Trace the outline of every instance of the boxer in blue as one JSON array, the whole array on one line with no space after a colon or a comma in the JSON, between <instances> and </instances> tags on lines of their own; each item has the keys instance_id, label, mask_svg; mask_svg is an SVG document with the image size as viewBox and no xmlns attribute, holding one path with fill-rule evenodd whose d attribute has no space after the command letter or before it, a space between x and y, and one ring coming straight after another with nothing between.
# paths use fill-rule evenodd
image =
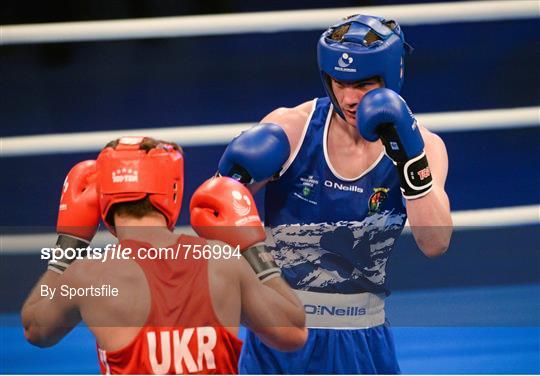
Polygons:
<instances>
[{"instance_id":1,"label":"boxer in blue","mask_svg":"<svg viewBox=\"0 0 540 376\"><path fill-rule=\"evenodd\" d=\"M399 94L403 81L404 57L410 48L398 23L377 17L356 14L327 29L318 41L318 62L324 87L328 97L315 99L292 108L279 108L269 114L257 125L241 134L230 143L219 163L219 174L235 177L255 190L265 185L265 224L270 228L266 244L272 251L286 279L303 302L310 331L307 343L301 350L285 353L268 348L252 334L248 333L240 363L240 372L253 373L400 373L392 336L385 318L384 300L387 295L385 265L408 217L416 244L427 257L435 257L445 252L449 245L452 229L449 200L444 189L449 161L443 141L418 123L405 101Z\"/></svg>"}]
</instances>

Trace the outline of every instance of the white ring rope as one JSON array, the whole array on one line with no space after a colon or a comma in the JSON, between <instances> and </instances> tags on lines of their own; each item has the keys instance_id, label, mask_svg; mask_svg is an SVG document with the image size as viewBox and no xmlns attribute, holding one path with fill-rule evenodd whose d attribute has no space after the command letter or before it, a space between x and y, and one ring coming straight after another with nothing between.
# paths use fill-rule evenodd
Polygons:
<instances>
[{"instance_id":1,"label":"white ring rope","mask_svg":"<svg viewBox=\"0 0 540 376\"><path fill-rule=\"evenodd\" d=\"M322 30L346 16L359 13L378 15L398 20L402 25L429 24L460 22L491 21L512 19L535 18L540 16L540 12L537 0L509 0L504 1L480 1L382 6L262 12L218 15L185 16L120 20L72 22L57 23L6 25L0 27L0 44L12 44L68 42L81 41L116 40L150 38L183 37L289 31Z\"/></svg>"},{"instance_id":2,"label":"white ring rope","mask_svg":"<svg viewBox=\"0 0 540 376\"><path fill-rule=\"evenodd\" d=\"M184 147L192 146L219 145L227 144L232 138L255 123L238 123L236 124L206 125L121 130L97 132L87 132L7 137L0 139L0 156L4 157L99 151L108 142L119 137L129 135L142 135L175 142ZM537 127L540 123L540 107L525 107L504 109L454 112L429 113L417 115L419 123L436 132L446 132L528 127Z\"/></svg>"},{"instance_id":3,"label":"white ring rope","mask_svg":"<svg viewBox=\"0 0 540 376\"><path fill-rule=\"evenodd\" d=\"M503 227L523 225L540 224L540 205L531 205L529 206L520 206L503 208L485 209L465 211L460 211L452 213L455 230L466 230L471 229ZM44 247L53 247L56 241L57 235L53 233L41 233L37 234L13 235L0 234L0 255L9 255L32 254L38 253ZM116 239L107 231L99 231L93 241L91 246L101 248L108 244L116 243ZM191 235L195 234L190 226L181 226L176 228L176 232L186 233ZM406 227L404 232L409 233L411 228Z\"/></svg>"}]
</instances>

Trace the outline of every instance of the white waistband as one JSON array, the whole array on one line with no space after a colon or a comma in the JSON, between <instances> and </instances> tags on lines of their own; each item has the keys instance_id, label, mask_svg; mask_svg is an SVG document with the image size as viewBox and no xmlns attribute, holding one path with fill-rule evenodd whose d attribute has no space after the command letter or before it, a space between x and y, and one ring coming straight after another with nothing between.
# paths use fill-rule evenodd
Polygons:
<instances>
[{"instance_id":1,"label":"white waistband","mask_svg":"<svg viewBox=\"0 0 540 376\"><path fill-rule=\"evenodd\" d=\"M333 294L294 290L297 295L303 304L306 315L306 327L311 328L354 329L368 328L380 325L385 322L384 299L384 294L363 293L357 294Z\"/></svg>"}]
</instances>

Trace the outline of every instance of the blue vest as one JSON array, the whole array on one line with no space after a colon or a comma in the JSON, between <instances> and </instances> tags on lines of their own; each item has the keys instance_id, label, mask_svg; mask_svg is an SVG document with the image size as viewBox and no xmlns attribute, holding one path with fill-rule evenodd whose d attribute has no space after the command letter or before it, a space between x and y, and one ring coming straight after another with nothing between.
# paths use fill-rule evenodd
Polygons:
<instances>
[{"instance_id":1,"label":"blue vest","mask_svg":"<svg viewBox=\"0 0 540 376\"><path fill-rule=\"evenodd\" d=\"M294 159L287 164L281 178L266 185L265 206L265 222L272 230L267 243L283 272L284 277L293 289L317 292L351 294L365 292L389 294L385 284L386 278L385 267L391 251L406 222L406 212L401 195L398 175L391 160L383 154L359 177L351 180L338 177L329 164L325 146L332 113L332 106L328 98L319 98L316 102Z\"/></svg>"}]
</instances>

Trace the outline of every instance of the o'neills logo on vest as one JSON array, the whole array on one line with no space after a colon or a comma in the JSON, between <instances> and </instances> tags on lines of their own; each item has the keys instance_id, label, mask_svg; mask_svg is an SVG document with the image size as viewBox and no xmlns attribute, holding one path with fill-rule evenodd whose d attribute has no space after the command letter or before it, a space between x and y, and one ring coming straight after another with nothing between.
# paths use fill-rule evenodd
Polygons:
<instances>
[{"instance_id":1,"label":"o'neills logo on vest","mask_svg":"<svg viewBox=\"0 0 540 376\"><path fill-rule=\"evenodd\" d=\"M138 182L138 172L139 171L130 169L122 168L123 169L118 169L112 172L112 179L113 183L135 182Z\"/></svg>"},{"instance_id":2,"label":"o'neills logo on vest","mask_svg":"<svg viewBox=\"0 0 540 376\"><path fill-rule=\"evenodd\" d=\"M330 188L337 189L343 191L348 191L360 193L363 193L363 188L355 186L356 185L347 185L336 182L333 182L329 180L325 180L324 183L325 186Z\"/></svg>"},{"instance_id":3,"label":"o'neills logo on vest","mask_svg":"<svg viewBox=\"0 0 540 376\"><path fill-rule=\"evenodd\" d=\"M215 328L211 327L199 327L182 329L157 331L149 331L147 334L148 350L150 363L154 374L168 374L171 366L174 365L174 374L193 373L205 370L216 369L215 359L213 351L217 343L217 334ZM160 341L161 354L157 355L157 341Z\"/></svg>"}]
</instances>

